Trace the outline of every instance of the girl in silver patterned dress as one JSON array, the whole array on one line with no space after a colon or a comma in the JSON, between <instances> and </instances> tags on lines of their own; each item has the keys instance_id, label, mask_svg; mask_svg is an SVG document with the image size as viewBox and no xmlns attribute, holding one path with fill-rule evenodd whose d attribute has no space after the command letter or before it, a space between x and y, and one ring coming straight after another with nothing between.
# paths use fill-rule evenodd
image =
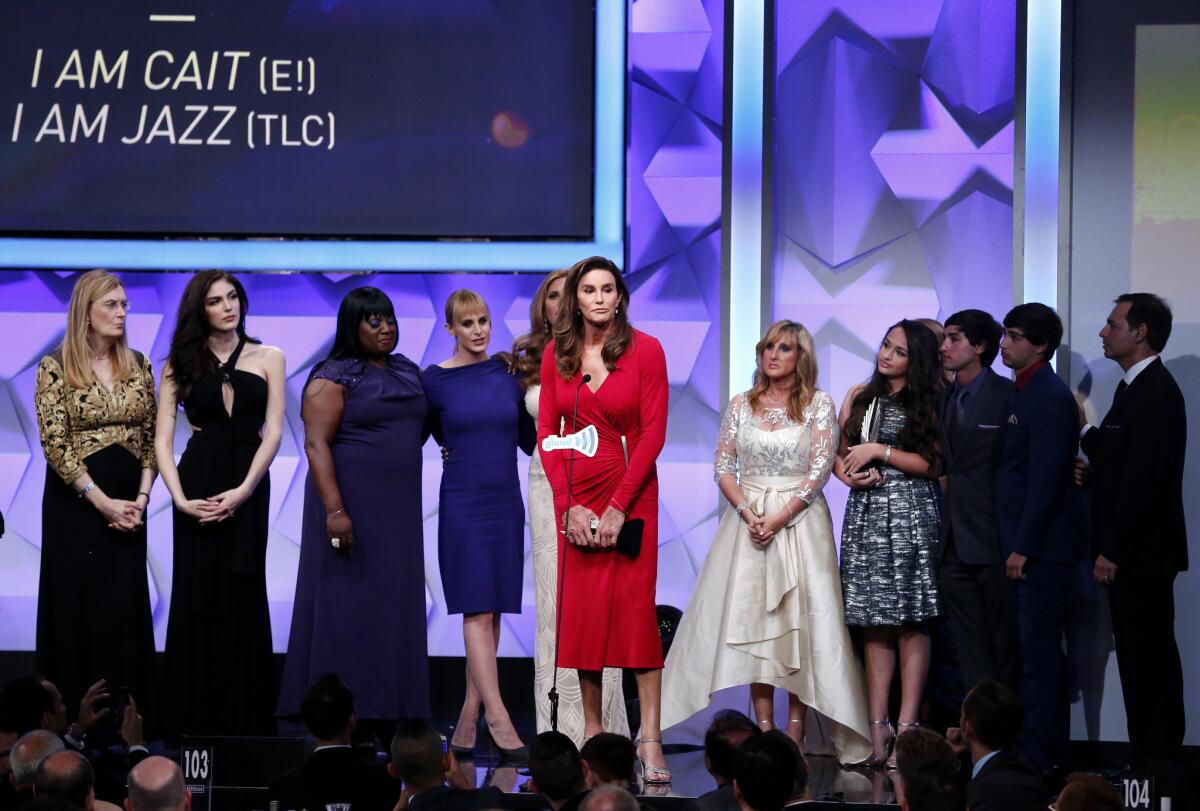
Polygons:
<instances>
[{"instance_id":1,"label":"girl in silver patterned dress","mask_svg":"<svg viewBox=\"0 0 1200 811\"><path fill-rule=\"evenodd\" d=\"M897 647L901 664L901 705L897 724L901 733L918 726L919 708L929 668L930 642L924 621L940 614L936 560L939 532L939 502L936 479L940 462L937 440L937 397L941 382L936 339L927 326L906 319L890 327L882 342L872 378L848 392L841 413L843 453L835 463L835 475L851 488L842 528L841 569L846 624L863 628L864 647L873 754L864 765L883 766L895 735L887 712L890 687L896 669Z\"/></svg>"}]
</instances>

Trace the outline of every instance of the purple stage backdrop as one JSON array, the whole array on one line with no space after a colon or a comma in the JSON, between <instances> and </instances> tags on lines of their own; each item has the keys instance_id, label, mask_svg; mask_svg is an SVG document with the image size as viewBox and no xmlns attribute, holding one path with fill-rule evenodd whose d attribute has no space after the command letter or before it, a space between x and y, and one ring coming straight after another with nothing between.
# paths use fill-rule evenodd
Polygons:
<instances>
[{"instance_id":1,"label":"purple stage backdrop","mask_svg":"<svg viewBox=\"0 0 1200 811\"><path fill-rule=\"evenodd\" d=\"M635 324L664 342L671 386L671 409L667 446L661 457L660 600L684 606L716 525L717 493L711 481L711 460L720 403L720 247L723 0L663 3L639 0L630 9L630 138L628 167L629 275ZM442 302L457 287L473 288L487 299L494 317L492 350L506 349L527 326L528 305L541 277L515 274L245 274L252 334L285 350L289 375L287 421L282 447L272 469L272 514L268 561L268 588L276 651L286 650L298 554L305 463L298 397L309 370L330 348L338 302L349 288L365 284L381 287L394 299L400 324L400 351L424 365L445 359L452 345L442 328ZM0 506L9 531L0 546L0 649L33 650L40 546L41 496L45 471L32 404L36 363L60 341L75 272L0 270L0 329L6 342L0 356ZM177 303L188 278L184 273L124 273L133 310L128 320L131 344L151 355L157 373L168 348ZM426 447L424 484L427 612L431 655L462 655L461 620L445 613L437 562L439 455L432 442ZM149 521L149 576L158 645L164 641L171 586L172 542L170 498L161 484L155 484ZM531 656L534 621L532 573L526 544L524 613L506 616L501 655ZM188 431L181 413L176 450L183 448ZM524 480L528 460L519 465Z\"/></svg>"},{"instance_id":2,"label":"purple stage backdrop","mask_svg":"<svg viewBox=\"0 0 1200 811\"><path fill-rule=\"evenodd\" d=\"M916 0L901 5L859 0L824 0L810 3L777 2L773 140L773 317L803 321L816 338L821 384L840 404L848 388L870 376L877 347L887 326L904 317L945 317L961 308L981 308L1001 319L1012 303L1014 89L1016 0ZM826 491L839 527L846 489L834 480Z\"/></svg>"},{"instance_id":3,"label":"purple stage backdrop","mask_svg":"<svg viewBox=\"0 0 1200 811\"><path fill-rule=\"evenodd\" d=\"M873 350L885 326L902 316L942 315L972 305L1000 313L1009 306L1011 285L1014 2L919 0L900 11L869 1L778 4L773 146L774 266L770 313L806 322L817 338L822 386L837 398L869 372ZM724 0L637 0L629 14L628 264L634 321L664 342L672 391L667 444L659 463L661 487L658 601L684 607L715 530L719 501L710 473L722 400L719 378L725 337L720 323ZM452 346L441 328L442 302L454 288L468 286L486 297L495 319L492 347L502 350L526 327L528 302L540 278L514 274L246 274L252 333L285 350L289 364L287 430L272 472L272 514L268 585L277 650L285 650L298 554L299 522L305 472L297 397L309 369L329 349L337 302L353 286L374 283L392 296L400 319L400 351L424 365L443 360ZM40 547L40 501L45 469L31 403L36 362L60 340L74 272L0 270L0 503L10 530L0 546L0 649L32 650ZM186 273L127 273L132 307L130 341L161 366ZM432 444L426 448L424 484L427 604L431 654L460 655L461 621L444 613L436 554L439 455ZM169 604L172 556L170 502L159 484L153 493L148 568L159 644L163 641ZM501 655L532 654L533 576L526 561L524 613L507 617ZM829 492L839 522L844 491L834 483ZM181 424L175 447L182 448L187 428Z\"/></svg>"}]
</instances>

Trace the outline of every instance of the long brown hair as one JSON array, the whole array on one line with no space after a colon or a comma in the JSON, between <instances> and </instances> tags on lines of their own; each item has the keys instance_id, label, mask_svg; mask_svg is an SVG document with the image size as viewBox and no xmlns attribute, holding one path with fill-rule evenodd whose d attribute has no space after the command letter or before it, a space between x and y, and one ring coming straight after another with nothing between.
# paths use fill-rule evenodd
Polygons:
<instances>
[{"instance_id":1,"label":"long brown hair","mask_svg":"<svg viewBox=\"0 0 1200 811\"><path fill-rule=\"evenodd\" d=\"M892 325L885 332L884 339L893 329L900 328L905 333L908 350L908 361L905 386L894 395L894 400L905 410L906 420L895 444L899 449L918 453L928 464L931 472L937 460L938 420L937 399L942 386L941 368L935 334L926 326L916 321L904 319ZM853 400L843 434L843 446L848 447L860 444L862 423L867 409L874 398L890 397L888 381L878 369L878 355L876 355L875 367L870 378Z\"/></svg>"},{"instance_id":2,"label":"long brown hair","mask_svg":"<svg viewBox=\"0 0 1200 811\"><path fill-rule=\"evenodd\" d=\"M213 285L219 281L227 281L237 293L239 304L239 320L235 329L239 338L257 344L261 341L246 335L245 322L249 307L249 301L243 285L236 277L227 271L212 269L198 272L190 279L181 298L169 352L170 377L175 389L175 400L190 410L190 396L195 385L206 374L217 368L218 361L207 345L212 331L206 308L206 300Z\"/></svg>"},{"instance_id":3,"label":"long brown hair","mask_svg":"<svg viewBox=\"0 0 1200 811\"><path fill-rule=\"evenodd\" d=\"M104 270L96 269L85 273L78 278L72 291L68 313L67 327L61 345L65 375L70 385L75 388L85 388L96 380L89 358L87 338L89 330L89 312L91 305L105 295L124 286L120 279ZM113 344L112 367L114 380L125 380L133 377L139 370L137 361L127 344L128 318L126 328Z\"/></svg>"},{"instance_id":4,"label":"long brown hair","mask_svg":"<svg viewBox=\"0 0 1200 811\"><path fill-rule=\"evenodd\" d=\"M593 256L580 261L568 269L559 315L554 327L556 365L558 373L566 380L570 380L580 369L583 344L584 320L578 305L578 287L583 276L593 270L607 270L613 275L619 296L613 318L613 325L609 328L602 350L602 360L609 371L615 369L617 360L628 348L633 339L633 330L628 317L630 294L621 272L612 261L604 257Z\"/></svg>"},{"instance_id":5,"label":"long brown hair","mask_svg":"<svg viewBox=\"0 0 1200 811\"><path fill-rule=\"evenodd\" d=\"M540 383L540 367L545 348L553 336L552 331L553 325L545 318L545 307L551 286L557 281L567 276L568 269L559 269L548 274L540 284L530 304L529 312L530 320L530 330L515 339L512 352L516 360L516 367L523 388L527 389Z\"/></svg>"},{"instance_id":6,"label":"long brown hair","mask_svg":"<svg viewBox=\"0 0 1200 811\"><path fill-rule=\"evenodd\" d=\"M770 325L756 346L756 369L749 397L751 408L757 411L762 396L768 389L770 382L762 368L762 359L768 345L779 341L785 333L790 334L797 350L796 370L788 400L787 411L790 420L799 423L803 421L803 414L815 395L818 372L812 335L801 323L788 320L781 320Z\"/></svg>"}]
</instances>

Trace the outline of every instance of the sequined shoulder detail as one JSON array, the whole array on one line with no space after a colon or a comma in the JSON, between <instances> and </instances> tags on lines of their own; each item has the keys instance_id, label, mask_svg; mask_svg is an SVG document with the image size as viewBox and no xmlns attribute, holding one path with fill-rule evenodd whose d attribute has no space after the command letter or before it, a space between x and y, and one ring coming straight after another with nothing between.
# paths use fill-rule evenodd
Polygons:
<instances>
[{"instance_id":1,"label":"sequined shoulder detail","mask_svg":"<svg viewBox=\"0 0 1200 811\"><path fill-rule=\"evenodd\" d=\"M354 358L331 358L321 363L313 374L313 379L327 379L350 390L354 389L362 380L366 372L367 366L365 361Z\"/></svg>"}]
</instances>

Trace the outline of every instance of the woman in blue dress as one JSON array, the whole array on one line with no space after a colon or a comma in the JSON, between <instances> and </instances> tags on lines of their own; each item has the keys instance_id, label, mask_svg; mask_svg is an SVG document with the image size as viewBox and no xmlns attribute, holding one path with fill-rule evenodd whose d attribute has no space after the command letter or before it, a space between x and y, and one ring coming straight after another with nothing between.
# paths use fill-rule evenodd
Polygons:
<instances>
[{"instance_id":1,"label":"woman in blue dress","mask_svg":"<svg viewBox=\"0 0 1200 811\"><path fill-rule=\"evenodd\" d=\"M421 482L427 406L416 363L395 352L398 334L392 301L375 287L350 290L339 307L335 339L329 357L314 366L301 396L309 474L306 480L299 571L278 715L296 715L309 686L325 673L336 672L353 692L359 721L387 722L406 717L429 717Z\"/></svg>"},{"instance_id":2,"label":"woman in blue dress","mask_svg":"<svg viewBox=\"0 0 1200 811\"><path fill-rule=\"evenodd\" d=\"M485 301L471 290L455 290L445 305L447 332L456 339L452 357L423 371L422 380L429 402L430 430L446 452L440 494L439 521L439 563L447 613L463 613L467 692L452 742L456 751L473 751L480 704L484 709L487 730L508 763L524 766L528 752L517 734L500 695L496 659L501 613L520 613L522 606L524 511L517 468L516 448L531 454L536 436L534 424L524 408L522 386L505 359L487 355L492 325Z\"/></svg>"}]
</instances>

